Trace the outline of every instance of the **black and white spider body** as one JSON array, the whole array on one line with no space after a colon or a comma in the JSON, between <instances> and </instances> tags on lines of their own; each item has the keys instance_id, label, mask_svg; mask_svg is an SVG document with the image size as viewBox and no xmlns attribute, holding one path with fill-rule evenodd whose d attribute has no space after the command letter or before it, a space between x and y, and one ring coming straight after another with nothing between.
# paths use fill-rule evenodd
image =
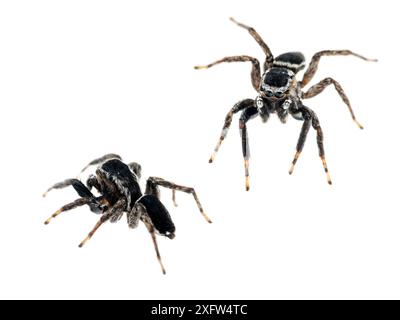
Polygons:
<instances>
[{"instance_id":1,"label":"black and white spider body","mask_svg":"<svg viewBox=\"0 0 400 320\"><path fill-rule=\"evenodd\" d=\"M119 159L115 158L115 159L108 160L99 166L96 171L96 175L91 175L88 180L88 186L94 186L102 194L108 203L112 206L123 196L126 200L126 211L128 212L132 210L135 204L142 196L138 177L128 166Z\"/></svg>"},{"instance_id":2,"label":"black and white spider body","mask_svg":"<svg viewBox=\"0 0 400 320\"><path fill-rule=\"evenodd\" d=\"M296 153L289 172L291 174L302 150L308 133L311 126L316 130L319 153L327 176L327 180L330 185L331 181L325 158L322 130L315 112L304 105L302 100L314 97L320 93L328 86L332 84L348 108L354 121L362 129L361 125L356 119L348 98L339 83L331 78L324 79L305 92L301 91L310 81L316 73L319 61L322 56L345 55L352 55L367 61L374 61L347 50L329 50L316 53L313 57L301 81L296 81L296 74L305 67L305 56L299 52L290 52L282 54L274 58L269 48L253 28L237 22L231 18L232 21L241 27L246 29L262 48L266 56L263 67L263 71L261 75L260 64L257 59L247 55L226 57L205 66L196 66L195 69L205 69L224 62L251 62L252 66L251 75L251 80L253 87L258 93L255 99L246 99L239 102L228 112L219 140L209 161L212 163L222 143L226 136L232 121L233 115L240 111L239 127L242 141L242 150L244 159L246 183L246 190L249 190L249 159L250 155L246 123L259 115L264 123L269 119L270 115L276 113L282 123L286 123L289 115L297 120L304 121L296 148Z\"/></svg>"},{"instance_id":3,"label":"black and white spider body","mask_svg":"<svg viewBox=\"0 0 400 320\"><path fill-rule=\"evenodd\" d=\"M274 67L265 73L262 79L259 94L256 98L255 102L259 115L265 123L268 119L270 114L276 112L280 120L284 123L286 123L288 115L289 109L293 104L293 99L289 97L295 93L289 94L289 90L293 90L293 81L295 81L294 74L291 70L280 68L276 68Z\"/></svg>"},{"instance_id":4,"label":"black and white spider body","mask_svg":"<svg viewBox=\"0 0 400 320\"><path fill-rule=\"evenodd\" d=\"M272 63L273 67L288 69L295 73L296 74L297 73L305 67L305 59L304 55L300 52L290 52L279 55L275 58Z\"/></svg>"},{"instance_id":5,"label":"black and white spider body","mask_svg":"<svg viewBox=\"0 0 400 320\"><path fill-rule=\"evenodd\" d=\"M75 189L81 198L74 201L60 208L44 223L47 224L61 213L83 205L88 205L91 211L101 215L100 219L92 230L78 247L82 247L105 221L118 222L126 212L128 227L136 228L140 220L145 224L152 237L155 248L163 273L166 273L161 261L155 234L173 239L175 235L175 226L168 211L159 198L160 194L159 187L165 187L173 190L173 200L175 204L175 191L180 191L192 194L201 213L207 221L212 222L204 212L196 193L193 188L178 185L160 178L154 177L147 178L145 193L141 191L139 181L141 174L141 166L136 163L125 164L117 154L108 154L89 163L82 171L92 165L98 165L95 175L90 175L85 185L79 179L68 179L58 183L49 188L43 196L53 189L60 189L71 186ZM91 192L92 187L96 189L100 196L96 196Z\"/></svg>"}]
</instances>

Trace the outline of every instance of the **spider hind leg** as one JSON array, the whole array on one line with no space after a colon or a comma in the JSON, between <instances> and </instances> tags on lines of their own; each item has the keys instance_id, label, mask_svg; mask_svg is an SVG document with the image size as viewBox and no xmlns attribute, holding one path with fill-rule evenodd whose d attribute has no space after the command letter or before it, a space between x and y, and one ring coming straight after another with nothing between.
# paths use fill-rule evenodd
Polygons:
<instances>
[{"instance_id":1,"label":"spider hind leg","mask_svg":"<svg viewBox=\"0 0 400 320\"><path fill-rule=\"evenodd\" d=\"M146 189L146 193L148 193L148 190L154 190L158 191L158 186L174 190L179 191L193 195L195 201L201 214L205 219L208 223L212 223L211 219L206 215L195 190L194 188L180 185L174 183L158 177L150 177L147 181Z\"/></svg>"}]
</instances>

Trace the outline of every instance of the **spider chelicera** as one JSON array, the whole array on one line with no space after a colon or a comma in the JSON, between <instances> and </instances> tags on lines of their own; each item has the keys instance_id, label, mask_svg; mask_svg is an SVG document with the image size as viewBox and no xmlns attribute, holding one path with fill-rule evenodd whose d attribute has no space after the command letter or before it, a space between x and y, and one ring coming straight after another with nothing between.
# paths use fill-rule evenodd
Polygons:
<instances>
[{"instance_id":1,"label":"spider chelicera","mask_svg":"<svg viewBox=\"0 0 400 320\"><path fill-rule=\"evenodd\" d=\"M255 58L246 55L226 57L205 66L196 66L195 69L206 69L224 62L251 62L252 66L251 75L251 81L254 88L258 93L257 99L246 99L236 103L226 116L225 121L219 140L209 161L211 164L228 132L234 114L241 111L239 126L241 136L245 170L245 180L246 190L249 190L249 161L250 155L246 123L257 116L261 117L262 121L266 123L271 113L276 113L282 123L286 123L289 114L294 118L303 122L303 124L296 148L296 152L289 173L291 174L303 148L308 133L311 126L316 130L319 153L327 178L328 183L332 184L325 158L322 130L317 116L314 111L304 105L302 99L312 98L320 93L328 86L332 84L348 108L353 119L362 130L362 125L357 121L351 106L350 102L340 84L330 77L322 80L303 93L302 89L311 81L316 72L321 56L351 55L367 61L378 61L374 59L368 59L349 50L327 50L316 53L312 58L308 68L305 72L301 81L296 80L295 75L305 67L305 59L303 54L299 52L290 52L282 54L274 58L269 48L260 36L253 28L238 22L231 18L231 20L239 26L246 29L262 48L266 56L263 68L263 74L261 75L259 61Z\"/></svg>"},{"instance_id":2,"label":"spider chelicera","mask_svg":"<svg viewBox=\"0 0 400 320\"><path fill-rule=\"evenodd\" d=\"M159 186L172 189L172 195L175 206L175 192L180 191L192 194L203 217L211 224L211 221L204 212L194 188L179 185L156 177L151 177L147 179L144 195L140 188L139 181L141 174L141 166L135 162L128 164L123 163L120 156L113 154L108 154L90 162L82 171L93 165L98 165L95 175L90 175L85 185L79 179L68 179L58 183L49 188L43 195L54 189L61 189L71 185L81 198L63 206L45 221L46 225L61 213L83 205L88 205L91 211L102 215L100 219L85 239L79 244L81 248L105 221L116 222L126 213L128 226L135 229L138 225L139 221L143 222L151 235L159 263L165 275L165 272L157 244L156 235L162 235L171 239L175 238L175 226L167 210L159 199L160 193ZM101 195L97 197L90 191L94 187Z\"/></svg>"}]
</instances>

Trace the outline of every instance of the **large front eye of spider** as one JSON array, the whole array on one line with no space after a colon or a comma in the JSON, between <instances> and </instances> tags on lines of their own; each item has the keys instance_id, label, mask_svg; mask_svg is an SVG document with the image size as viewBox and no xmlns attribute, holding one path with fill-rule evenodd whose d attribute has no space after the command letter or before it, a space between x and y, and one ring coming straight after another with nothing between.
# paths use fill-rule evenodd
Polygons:
<instances>
[{"instance_id":1,"label":"large front eye of spider","mask_svg":"<svg viewBox=\"0 0 400 320\"><path fill-rule=\"evenodd\" d=\"M264 92L267 97L273 97L274 95L274 94L271 90L267 90Z\"/></svg>"},{"instance_id":2,"label":"large front eye of spider","mask_svg":"<svg viewBox=\"0 0 400 320\"><path fill-rule=\"evenodd\" d=\"M275 97L279 99L283 97L285 94L284 92L280 91L276 91L274 95Z\"/></svg>"}]
</instances>

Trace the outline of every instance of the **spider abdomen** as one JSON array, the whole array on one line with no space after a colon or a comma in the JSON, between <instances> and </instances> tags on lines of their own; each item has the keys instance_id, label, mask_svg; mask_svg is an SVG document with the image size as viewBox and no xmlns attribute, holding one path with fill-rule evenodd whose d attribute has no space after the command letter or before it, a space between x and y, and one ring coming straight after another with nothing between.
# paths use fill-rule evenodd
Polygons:
<instances>
[{"instance_id":1,"label":"spider abdomen","mask_svg":"<svg viewBox=\"0 0 400 320\"><path fill-rule=\"evenodd\" d=\"M155 228L161 235L165 235L171 238L174 238L175 227L173 222L168 211L165 207L157 197L153 195L145 195L140 198L138 202L144 206L146 210L147 214L151 220L152 223Z\"/></svg>"},{"instance_id":2,"label":"spider abdomen","mask_svg":"<svg viewBox=\"0 0 400 320\"><path fill-rule=\"evenodd\" d=\"M272 66L277 67L289 69L296 73L305 67L305 59L304 55L300 52L287 52L289 53L284 53L275 58L275 59Z\"/></svg>"}]
</instances>

